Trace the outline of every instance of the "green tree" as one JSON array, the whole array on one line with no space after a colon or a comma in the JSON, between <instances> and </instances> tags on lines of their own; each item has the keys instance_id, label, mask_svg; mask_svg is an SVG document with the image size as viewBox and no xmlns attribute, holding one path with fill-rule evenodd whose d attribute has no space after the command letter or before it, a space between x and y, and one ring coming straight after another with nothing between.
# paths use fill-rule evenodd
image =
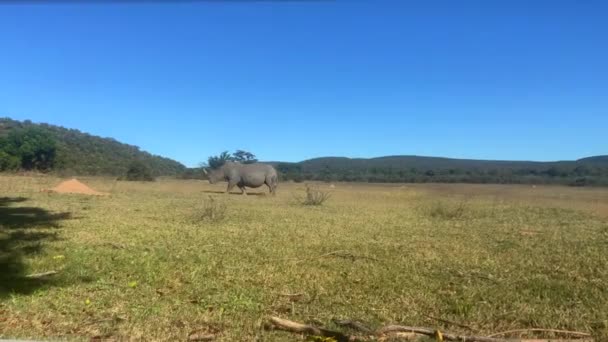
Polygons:
<instances>
[{"instance_id":1,"label":"green tree","mask_svg":"<svg viewBox=\"0 0 608 342\"><path fill-rule=\"evenodd\" d=\"M155 180L150 170L147 165L139 161L134 161L136 162L132 162L127 171L125 179L131 181L153 181Z\"/></svg>"},{"instance_id":2,"label":"green tree","mask_svg":"<svg viewBox=\"0 0 608 342\"><path fill-rule=\"evenodd\" d=\"M16 170L19 169L20 165L20 161L18 157L10 154L8 153L0 147L0 171L12 170Z\"/></svg>"},{"instance_id":3,"label":"green tree","mask_svg":"<svg viewBox=\"0 0 608 342\"><path fill-rule=\"evenodd\" d=\"M11 130L2 144L3 153L0 157L3 161L1 163L4 167L14 168L15 161L18 161L20 168L27 170L33 170L48 171L53 167L55 160L57 147L54 139L47 131L38 127L33 126L29 127Z\"/></svg>"},{"instance_id":4,"label":"green tree","mask_svg":"<svg viewBox=\"0 0 608 342\"><path fill-rule=\"evenodd\" d=\"M207 164L210 168L215 169L219 168L223 165L224 165L226 161L232 160L232 157L228 151L223 151L220 155L208 157Z\"/></svg>"},{"instance_id":5,"label":"green tree","mask_svg":"<svg viewBox=\"0 0 608 342\"><path fill-rule=\"evenodd\" d=\"M246 164L258 162L254 154L243 150L236 150L232 155L232 160Z\"/></svg>"}]
</instances>

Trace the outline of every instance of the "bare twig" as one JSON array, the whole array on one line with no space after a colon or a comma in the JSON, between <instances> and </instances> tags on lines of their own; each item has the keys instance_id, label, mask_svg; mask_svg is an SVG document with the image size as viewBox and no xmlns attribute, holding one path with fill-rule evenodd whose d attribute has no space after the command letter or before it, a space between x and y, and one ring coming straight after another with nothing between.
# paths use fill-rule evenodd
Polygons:
<instances>
[{"instance_id":1,"label":"bare twig","mask_svg":"<svg viewBox=\"0 0 608 342\"><path fill-rule=\"evenodd\" d=\"M102 245L111 247L115 249L126 249L127 247L125 245L117 243L109 242L105 243L102 244Z\"/></svg>"},{"instance_id":2,"label":"bare twig","mask_svg":"<svg viewBox=\"0 0 608 342\"><path fill-rule=\"evenodd\" d=\"M194 342L197 341L211 341L215 339L216 337L215 335L211 334L192 334L188 336L188 341Z\"/></svg>"},{"instance_id":3,"label":"bare twig","mask_svg":"<svg viewBox=\"0 0 608 342\"><path fill-rule=\"evenodd\" d=\"M349 327L356 330L366 333L372 333L373 335L373 330L369 328L362 323L358 321L352 320L342 320L334 319L332 320L336 325Z\"/></svg>"},{"instance_id":4,"label":"bare twig","mask_svg":"<svg viewBox=\"0 0 608 342\"><path fill-rule=\"evenodd\" d=\"M376 335L384 335L389 333L398 332L411 332L415 333L429 336L433 337L437 335L438 331L434 329L432 329L421 327L417 327L394 325L388 325L377 330ZM459 341L482 342L500 342L505 341L502 339L498 339L490 337L476 336L470 336L458 335L441 332L444 340L449 341Z\"/></svg>"},{"instance_id":5,"label":"bare twig","mask_svg":"<svg viewBox=\"0 0 608 342\"><path fill-rule=\"evenodd\" d=\"M397 341L395 340L404 341L416 341L420 339L422 335L414 333L406 332L399 332L397 333L392 333L392 334L379 337L377 339L378 342L391 341Z\"/></svg>"},{"instance_id":6,"label":"bare twig","mask_svg":"<svg viewBox=\"0 0 608 342\"><path fill-rule=\"evenodd\" d=\"M342 250L336 250L338 251L334 251L324 254L314 257L303 259L296 260L296 263L299 263L316 259L318 259L334 255L347 252L348 251Z\"/></svg>"},{"instance_id":7,"label":"bare twig","mask_svg":"<svg viewBox=\"0 0 608 342\"><path fill-rule=\"evenodd\" d=\"M55 271L50 271L46 272L38 273L26 275L25 277L31 279L38 279L53 275L57 274L59 272Z\"/></svg>"},{"instance_id":8,"label":"bare twig","mask_svg":"<svg viewBox=\"0 0 608 342\"><path fill-rule=\"evenodd\" d=\"M527 329L518 329L505 331L492 334L487 337L492 337L505 335L514 333L533 332L549 332L561 334L572 335L584 337L591 337L591 334L584 332L553 329L537 328L531 328Z\"/></svg>"},{"instance_id":9,"label":"bare twig","mask_svg":"<svg viewBox=\"0 0 608 342\"><path fill-rule=\"evenodd\" d=\"M351 253L345 250L337 250L331 252L314 257L305 259L296 260L296 263L300 263L311 260L324 258L327 257L337 257L349 259L353 261L357 259L367 259L375 261L378 261L378 259L372 257L364 256L358 256Z\"/></svg>"},{"instance_id":10,"label":"bare twig","mask_svg":"<svg viewBox=\"0 0 608 342\"><path fill-rule=\"evenodd\" d=\"M302 300L304 298L305 294L306 293L278 293L278 296L285 298L287 301L292 302L298 302Z\"/></svg>"},{"instance_id":11,"label":"bare twig","mask_svg":"<svg viewBox=\"0 0 608 342\"><path fill-rule=\"evenodd\" d=\"M110 318L103 318L83 323L82 325L85 326L97 324L99 323L112 322L119 323L117 322L125 321L126 319L122 317L116 316L114 316Z\"/></svg>"},{"instance_id":12,"label":"bare twig","mask_svg":"<svg viewBox=\"0 0 608 342\"><path fill-rule=\"evenodd\" d=\"M274 328L290 332L326 337L332 337L339 342L348 342L355 341L359 342L368 341L383 341L387 339L411 340L421 335L439 338L446 341L490 342L594 342L593 339L510 339L495 338L490 336L471 336L451 334L428 328L396 325L389 325L376 330L375 332L358 322L349 320L333 320L337 325L348 326L368 334L365 336L347 335L343 333L313 326L299 323L276 317L270 317L270 326ZM590 335L586 333L573 332L548 329L538 329L537 331L568 333L578 333L580 336L589 337ZM500 333L498 334L505 334L511 332L517 332L530 331L531 329L518 330Z\"/></svg>"},{"instance_id":13,"label":"bare twig","mask_svg":"<svg viewBox=\"0 0 608 342\"><path fill-rule=\"evenodd\" d=\"M326 337L331 337L335 339L339 342L345 342L366 341L369 339L362 339L355 337L348 336L340 332L330 330L322 328L315 327L310 325L303 324L280 318L276 317L271 317L270 320L272 327L282 330L290 332L311 335Z\"/></svg>"},{"instance_id":14,"label":"bare twig","mask_svg":"<svg viewBox=\"0 0 608 342\"><path fill-rule=\"evenodd\" d=\"M304 293L292 293L294 294L288 293L279 293L278 295L280 296L293 298L294 297L300 297L304 296Z\"/></svg>"},{"instance_id":15,"label":"bare twig","mask_svg":"<svg viewBox=\"0 0 608 342\"><path fill-rule=\"evenodd\" d=\"M424 315L427 317L434 320L444 323L470 330L473 330L470 326L459 323L445 319L428 315Z\"/></svg>"},{"instance_id":16,"label":"bare twig","mask_svg":"<svg viewBox=\"0 0 608 342\"><path fill-rule=\"evenodd\" d=\"M552 339L505 339L500 341L517 342L595 342L595 340L590 338L580 339L581 338L567 339L556 339L550 338Z\"/></svg>"}]
</instances>

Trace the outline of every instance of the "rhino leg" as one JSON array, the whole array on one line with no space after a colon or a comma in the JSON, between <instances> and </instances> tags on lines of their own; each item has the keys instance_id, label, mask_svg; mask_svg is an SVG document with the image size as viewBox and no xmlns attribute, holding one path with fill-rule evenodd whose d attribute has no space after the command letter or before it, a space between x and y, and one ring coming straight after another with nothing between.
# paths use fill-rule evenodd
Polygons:
<instances>
[{"instance_id":1,"label":"rhino leg","mask_svg":"<svg viewBox=\"0 0 608 342\"><path fill-rule=\"evenodd\" d=\"M276 187L277 185L276 178L271 176L267 176L265 182L266 185L268 186L270 194L274 195L276 192Z\"/></svg>"},{"instance_id":2,"label":"rhino leg","mask_svg":"<svg viewBox=\"0 0 608 342\"><path fill-rule=\"evenodd\" d=\"M268 186L270 194L273 194L273 189L271 185L271 184L266 183L267 187Z\"/></svg>"},{"instance_id":3,"label":"rhino leg","mask_svg":"<svg viewBox=\"0 0 608 342\"><path fill-rule=\"evenodd\" d=\"M240 189L242 193L241 194L245 196L247 195L246 191L245 186L239 186L239 190Z\"/></svg>"},{"instance_id":4,"label":"rhino leg","mask_svg":"<svg viewBox=\"0 0 608 342\"><path fill-rule=\"evenodd\" d=\"M230 182L229 182L226 190L226 194L228 194L232 188L236 185L236 183Z\"/></svg>"}]
</instances>

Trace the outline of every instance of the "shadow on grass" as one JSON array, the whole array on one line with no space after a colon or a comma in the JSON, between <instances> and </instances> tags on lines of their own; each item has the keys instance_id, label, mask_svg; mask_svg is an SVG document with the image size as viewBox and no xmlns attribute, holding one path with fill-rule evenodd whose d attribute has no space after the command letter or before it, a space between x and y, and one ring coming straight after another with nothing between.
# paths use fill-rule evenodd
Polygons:
<instances>
[{"instance_id":1,"label":"shadow on grass","mask_svg":"<svg viewBox=\"0 0 608 342\"><path fill-rule=\"evenodd\" d=\"M25 273L26 269L24 260L26 256L40 253L44 247L43 242L57 240L58 236L55 230L59 227L58 222L70 218L70 213L52 213L44 209L36 207L14 206L18 203L25 202L28 198L18 197L0 197L0 299L12 293L28 294L41 287L52 284L52 279L33 279L27 278Z\"/></svg>"},{"instance_id":2,"label":"shadow on grass","mask_svg":"<svg viewBox=\"0 0 608 342\"><path fill-rule=\"evenodd\" d=\"M247 192L247 196L266 196L269 194L262 192ZM203 193L218 194L225 194L225 191L207 190L202 190ZM229 195L237 195L242 196L242 193L240 192L230 192Z\"/></svg>"}]
</instances>

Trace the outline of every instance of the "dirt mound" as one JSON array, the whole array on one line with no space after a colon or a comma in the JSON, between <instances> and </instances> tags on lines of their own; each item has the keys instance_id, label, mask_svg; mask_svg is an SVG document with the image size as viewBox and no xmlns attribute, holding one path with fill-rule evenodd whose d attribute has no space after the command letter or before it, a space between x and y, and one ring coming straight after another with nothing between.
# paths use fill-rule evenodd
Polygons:
<instances>
[{"instance_id":1,"label":"dirt mound","mask_svg":"<svg viewBox=\"0 0 608 342\"><path fill-rule=\"evenodd\" d=\"M82 183L76 179L70 179L72 180L65 181L61 183L55 187L45 191L60 193L70 193L92 195L107 195L107 193L99 192L92 189L86 185Z\"/></svg>"}]
</instances>

